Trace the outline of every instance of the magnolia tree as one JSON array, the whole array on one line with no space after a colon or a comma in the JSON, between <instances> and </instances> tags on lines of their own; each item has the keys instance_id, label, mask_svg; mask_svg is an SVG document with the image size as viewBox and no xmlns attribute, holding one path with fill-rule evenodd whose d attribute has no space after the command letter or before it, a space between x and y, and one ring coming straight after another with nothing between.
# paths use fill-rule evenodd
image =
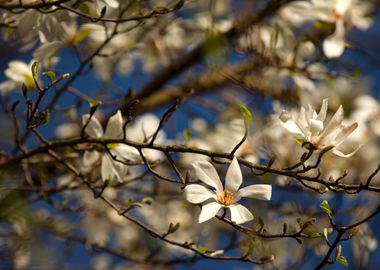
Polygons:
<instances>
[{"instance_id":1,"label":"magnolia tree","mask_svg":"<svg viewBox=\"0 0 380 270\"><path fill-rule=\"evenodd\" d=\"M371 88L369 70L358 65L374 60L363 44L370 44L371 36L367 30L374 26L377 1L343 0L267 0L263 1L195 0L139 1L135 0L0 0L1 65L0 106L0 269L180 269L222 267L229 269L317 269L327 268L374 269L379 265L377 248L379 232L380 195L380 105Z\"/></svg>"}]
</instances>

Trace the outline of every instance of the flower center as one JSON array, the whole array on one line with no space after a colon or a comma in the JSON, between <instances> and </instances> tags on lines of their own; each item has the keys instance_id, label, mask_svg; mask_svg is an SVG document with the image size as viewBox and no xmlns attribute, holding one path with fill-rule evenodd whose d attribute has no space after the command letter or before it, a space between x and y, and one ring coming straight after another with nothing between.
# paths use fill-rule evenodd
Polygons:
<instances>
[{"instance_id":1,"label":"flower center","mask_svg":"<svg viewBox=\"0 0 380 270\"><path fill-rule=\"evenodd\" d=\"M227 206L231 205L234 201L234 197L233 193L232 193L228 191L223 191L225 192L220 193L217 198L217 202L223 205Z\"/></svg>"}]
</instances>

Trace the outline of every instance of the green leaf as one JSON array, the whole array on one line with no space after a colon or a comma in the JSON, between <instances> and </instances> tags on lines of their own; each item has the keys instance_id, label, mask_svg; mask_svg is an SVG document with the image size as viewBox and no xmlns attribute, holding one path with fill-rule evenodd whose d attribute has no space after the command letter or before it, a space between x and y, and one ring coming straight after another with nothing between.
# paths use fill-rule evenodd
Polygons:
<instances>
[{"instance_id":1,"label":"green leaf","mask_svg":"<svg viewBox=\"0 0 380 270\"><path fill-rule=\"evenodd\" d=\"M133 203L133 200L132 199L128 199L123 202L126 207L130 207Z\"/></svg>"},{"instance_id":2,"label":"green leaf","mask_svg":"<svg viewBox=\"0 0 380 270\"><path fill-rule=\"evenodd\" d=\"M314 23L314 27L321 30L326 30L326 27L327 29L330 25L330 24L320 21L318 21Z\"/></svg>"},{"instance_id":3,"label":"green leaf","mask_svg":"<svg viewBox=\"0 0 380 270\"><path fill-rule=\"evenodd\" d=\"M59 82L64 79L68 78L70 75L69 73L66 73L62 75L55 80L50 83L55 84Z\"/></svg>"},{"instance_id":4,"label":"green leaf","mask_svg":"<svg viewBox=\"0 0 380 270\"><path fill-rule=\"evenodd\" d=\"M329 204L327 200L325 200L320 204L320 207L330 218L332 214L332 212L330 208Z\"/></svg>"},{"instance_id":5,"label":"green leaf","mask_svg":"<svg viewBox=\"0 0 380 270\"><path fill-rule=\"evenodd\" d=\"M208 248L203 246L198 246L197 249L197 251L203 254L207 252L208 250Z\"/></svg>"},{"instance_id":6,"label":"green leaf","mask_svg":"<svg viewBox=\"0 0 380 270\"><path fill-rule=\"evenodd\" d=\"M333 231L333 229L331 228L324 228L323 233L323 235L328 242L328 235L332 233Z\"/></svg>"},{"instance_id":7,"label":"green leaf","mask_svg":"<svg viewBox=\"0 0 380 270\"><path fill-rule=\"evenodd\" d=\"M297 143L298 144L302 146L305 141L304 139L301 139L295 136L293 137L294 139Z\"/></svg>"},{"instance_id":8,"label":"green leaf","mask_svg":"<svg viewBox=\"0 0 380 270\"><path fill-rule=\"evenodd\" d=\"M311 237L312 238L319 238L323 237L323 234L313 231L309 229L305 229L304 231L303 229L303 233Z\"/></svg>"},{"instance_id":9,"label":"green leaf","mask_svg":"<svg viewBox=\"0 0 380 270\"><path fill-rule=\"evenodd\" d=\"M247 127L249 126L249 122L250 122L252 118L252 114L251 112L246 105L242 104L240 104L240 110L242 115L244 119L245 125Z\"/></svg>"},{"instance_id":10,"label":"green leaf","mask_svg":"<svg viewBox=\"0 0 380 270\"><path fill-rule=\"evenodd\" d=\"M100 101L98 101L94 99L88 99L87 101L89 104L90 108L97 107L101 105L103 103Z\"/></svg>"},{"instance_id":11,"label":"green leaf","mask_svg":"<svg viewBox=\"0 0 380 270\"><path fill-rule=\"evenodd\" d=\"M146 197L142 199L141 202L146 204L151 205L153 203L153 199L150 197Z\"/></svg>"},{"instance_id":12,"label":"green leaf","mask_svg":"<svg viewBox=\"0 0 380 270\"><path fill-rule=\"evenodd\" d=\"M344 256L340 256L336 261L340 263L347 268L349 267L349 264L347 260Z\"/></svg>"},{"instance_id":13,"label":"green leaf","mask_svg":"<svg viewBox=\"0 0 380 270\"><path fill-rule=\"evenodd\" d=\"M37 73L37 64L38 66L37 62L33 62L32 67L31 65L31 69L33 77L36 77Z\"/></svg>"},{"instance_id":14,"label":"green leaf","mask_svg":"<svg viewBox=\"0 0 380 270\"><path fill-rule=\"evenodd\" d=\"M184 131L184 137L187 142L190 141L192 136L191 131L189 128L186 128Z\"/></svg>"},{"instance_id":15,"label":"green leaf","mask_svg":"<svg viewBox=\"0 0 380 270\"><path fill-rule=\"evenodd\" d=\"M51 82L53 82L55 80L56 76L55 72L51 71L45 71L47 72L42 72L43 75L45 75L49 76Z\"/></svg>"}]
</instances>

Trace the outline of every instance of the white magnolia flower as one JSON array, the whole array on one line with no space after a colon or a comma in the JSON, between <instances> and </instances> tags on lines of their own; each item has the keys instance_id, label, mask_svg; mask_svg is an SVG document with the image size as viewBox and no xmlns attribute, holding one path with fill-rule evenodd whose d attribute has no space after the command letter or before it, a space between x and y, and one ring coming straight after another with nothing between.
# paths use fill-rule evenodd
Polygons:
<instances>
[{"instance_id":1,"label":"white magnolia flower","mask_svg":"<svg viewBox=\"0 0 380 270\"><path fill-rule=\"evenodd\" d=\"M356 122L348 126L343 124L344 116L344 111L341 105L326 126L325 122L328 106L328 99L324 99L320 110L318 114L317 114L310 104L307 109L302 106L296 122L294 121L291 115L287 111L283 111L279 117L284 128L297 136L299 141L303 142L307 142L313 145L317 149L322 149L331 146L333 146L332 152L337 155L343 157L349 157L353 155L359 149L357 149L349 154L345 154L336 149L358 126Z\"/></svg>"},{"instance_id":2,"label":"white magnolia flower","mask_svg":"<svg viewBox=\"0 0 380 270\"><path fill-rule=\"evenodd\" d=\"M217 214L221 208L229 208L231 215L231 220L237 224L241 224L253 219L253 216L247 208L237 203L242 197L247 197L264 200L270 200L273 186L264 184L252 185L245 187L239 190L239 188L242 183L242 174L237 159L235 157L229 167L226 176L224 189L215 168L214 168L212 164L205 160L194 162L192 165L195 170L197 178L206 184L214 188L216 191L212 191L201 185L197 184L193 184L187 185L185 189L186 198L190 203L198 204L210 199L215 201L203 205L201 213L199 217L199 223L209 220Z\"/></svg>"},{"instance_id":3,"label":"white magnolia flower","mask_svg":"<svg viewBox=\"0 0 380 270\"><path fill-rule=\"evenodd\" d=\"M333 58L341 56L343 54L345 47L345 38L347 33L353 26L365 30L370 26L371 22L367 15L371 9L371 5L369 1L349 0L311 0L309 1L296 1L284 8L281 12L282 16L283 16L297 24L307 21L316 19L330 23L335 24L335 29L334 33L326 38L323 43L323 50L325 55L329 58Z\"/></svg>"},{"instance_id":4,"label":"white magnolia flower","mask_svg":"<svg viewBox=\"0 0 380 270\"><path fill-rule=\"evenodd\" d=\"M155 115L150 113L146 113L137 118L133 124L129 125L126 129L126 138L133 141L141 143L150 141L155 133L160 123L160 119ZM152 149L143 149L142 151L144 155L147 159L151 161L155 161L159 159L163 156L162 152ZM158 144L163 144L166 140L164 131L160 130L154 142Z\"/></svg>"},{"instance_id":5,"label":"white magnolia flower","mask_svg":"<svg viewBox=\"0 0 380 270\"><path fill-rule=\"evenodd\" d=\"M108 153L103 153L101 160L101 175L103 180L113 180L115 177L120 183L122 180L127 171L127 166L116 160L137 160L140 159L137 149L124 144L108 144L107 146L113 156L117 159L113 159ZM120 111L118 110L114 115L110 117L104 132L100 123L96 117L92 116L85 130L86 134L92 138L119 139L123 138L123 119ZM83 162L85 166L90 166L100 158L100 153L95 150L93 151L87 151L84 153ZM90 115L88 114L82 116L83 125L88 122Z\"/></svg>"},{"instance_id":6,"label":"white magnolia flower","mask_svg":"<svg viewBox=\"0 0 380 270\"><path fill-rule=\"evenodd\" d=\"M10 79L0 84L0 92L7 92L19 87L23 84L25 85L28 90L30 90L37 87L36 86L33 77L32 73L31 68L33 61L32 61L28 64L19 60L16 60L9 62L8 67L5 71L5 76L9 78Z\"/></svg>"}]
</instances>

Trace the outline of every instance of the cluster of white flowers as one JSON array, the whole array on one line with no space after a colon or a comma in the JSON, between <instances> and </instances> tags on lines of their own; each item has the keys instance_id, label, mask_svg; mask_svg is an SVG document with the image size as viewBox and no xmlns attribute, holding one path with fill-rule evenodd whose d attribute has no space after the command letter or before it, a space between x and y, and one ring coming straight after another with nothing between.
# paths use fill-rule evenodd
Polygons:
<instances>
[{"instance_id":1,"label":"cluster of white flowers","mask_svg":"<svg viewBox=\"0 0 380 270\"><path fill-rule=\"evenodd\" d=\"M143 116L132 126L123 131L123 118L119 109L114 115L109 118L105 131L103 129L99 121L95 116L91 117L88 113L82 116L82 121L85 128L85 132L90 138L99 139L122 139L125 131L127 139L131 138L138 142L143 142L146 138L150 138L154 133L158 126L158 119L156 116L149 114ZM87 167L91 168L101 157L101 176L104 181L115 179L123 183L123 179L127 172L128 167L122 162L131 161L141 161L141 156L139 151L135 148L122 143L106 144L107 151L100 152L96 150L85 151L83 158L83 164ZM152 161L159 159L161 155L159 152L147 149L142 151L142 152L146 158ZM156 139L158 141L165 136L161 131L161 135Z\"/></svg>"},{"instance_id":2,"label":"cluster of white flowers","mask_svg":"<svg viewBox=\"0 0 380 270\"><path fill-rule=\"evenodd\" d=\"M65 1L52 5L50 1L0 1L1 5L47 5L42 8L0 8L0 39L5 43L17 40L14 50L30 53L31 62L13 59L4 66L4 81L0 83L0 100L5 104L14 97L11 92L22 88L28 90L26 109L14 105L15 119L0 121L0 128L16 125L20 114L28 116L33 110L37 116L46 108L55 118L59 111L70 119L52 119L48 127L61 121L55 130L56 138L68 144L75 142L75 152L64 155L62 162L72 162L91 185L104 199L126 208L126 214L137 205L134 215L165 240L185 243L163 248L164 252L193 252L197 244L206 241L213 245L219 237L219 226L241 224L252 221L252 229L264 219L285 222L295 231L294 213L298 214L291 202L281 202L281 209L290 214L279 218L277 211L265 211L276 204L244 200L250 198L265 201L272 200L272 186L275 200L282 200L280 188L302 193L306 186L328 197L335 191L349 191L341 187L345 184L362 188L370 170L377 167L380 159L380 103L367 89L367 81L354 78L354 74L331 65L348 48L356 49L349 42L351 28L368 29L371 24L370 13L374 8L370 1L350 0L305 0L291 1L280 8L269 18L248 26L236 24L230 9L235 3L229 0L207 1L186 1L181 12L165 16L167 1L132 1L110 0ZM76 189L81 185L76 174L54 179L64 198L78 203L86 210L81 219L86 244L102 247L113 241L123 251L137 250L146 258L152 257L152 251L140 237L139 223L127 221L119 211L110 211L107 205L98 206L91 191ZM178 111L180 125L172 125L171 118L160 119L150 112L138 115L127 123L119 109L107 119L101 119L100 107L94 114L84 113L82 105L87 95L108 100L105 111L123 107L121 97L139 95L137 88L127 94L125 89L136 82L136 74L148 81L165 66L166 81L156 89L177 97L193 83L186 76L197 76L205 70L216 78L194 87L187 98L203 109L198 111L183 103ZM358 228L361 238L352 245L356 257L364 249L364 261L378 245L368 225ZM98 91L71 87L83 74L94 70L100 85ZM67 62L76 72L72 81L64 87L51 83ZM258 113L247 120L237 110L242 101ZM21 268L28 265L32 255L20 249L15 255ZM266 247L276 249L279 259L272 265L278 267L290 257L271 242ZM43 85L49 76L52 88L45 97L32 90ZM204 68L176 65L178 61L194 63L194 54L203 60ZM236 88L220 89L223 83L250 89L254 94L236 94ZM196 92L215 88L220 92L210 100ZM285 229L276 227L273 221L264 228L285 236ZM303 185L291 176L301 174L311 180ZM78 102L72 106L63 97L71 93ZM201 210L196 227L192 216L199 206ZM25 146L29 143L29 133L20 125L19 132L25 132ZM110 266L112 262L100 258L95 264ZM321 226L316 233L331 225L327 217ZM380 176L374 174L371 185L378 185ZM310 166L323 151L317 168ZM51 96L58 99L55 104L47 104ZM224 182L218 176L227 168ZM120 79L129 80L128 85L118 84ZM0 163L7 158L0 150ZM348 167L350 177L342 180ZM31 70L34 62L38 63L38 70ZM252 170L240 170L242 163ZM225 222L211 222L214 216ZM144 104L132 114L145 110ZM211 114L201 118L204 109ZM185 125L187 131L177 135ZM56 197L48 202L55 206ZM269 174L261 166L268 165ZM265 97L256 97L256 90ZM73 57L68 60L59 58L63 56ZM228 167L216 163L230 163ZM304 255L299 252L295 257L300 258ZM212 65L215 56L218 65ZM219 67L219 63L232 64Z\"/></svg>"}]
</instances>

